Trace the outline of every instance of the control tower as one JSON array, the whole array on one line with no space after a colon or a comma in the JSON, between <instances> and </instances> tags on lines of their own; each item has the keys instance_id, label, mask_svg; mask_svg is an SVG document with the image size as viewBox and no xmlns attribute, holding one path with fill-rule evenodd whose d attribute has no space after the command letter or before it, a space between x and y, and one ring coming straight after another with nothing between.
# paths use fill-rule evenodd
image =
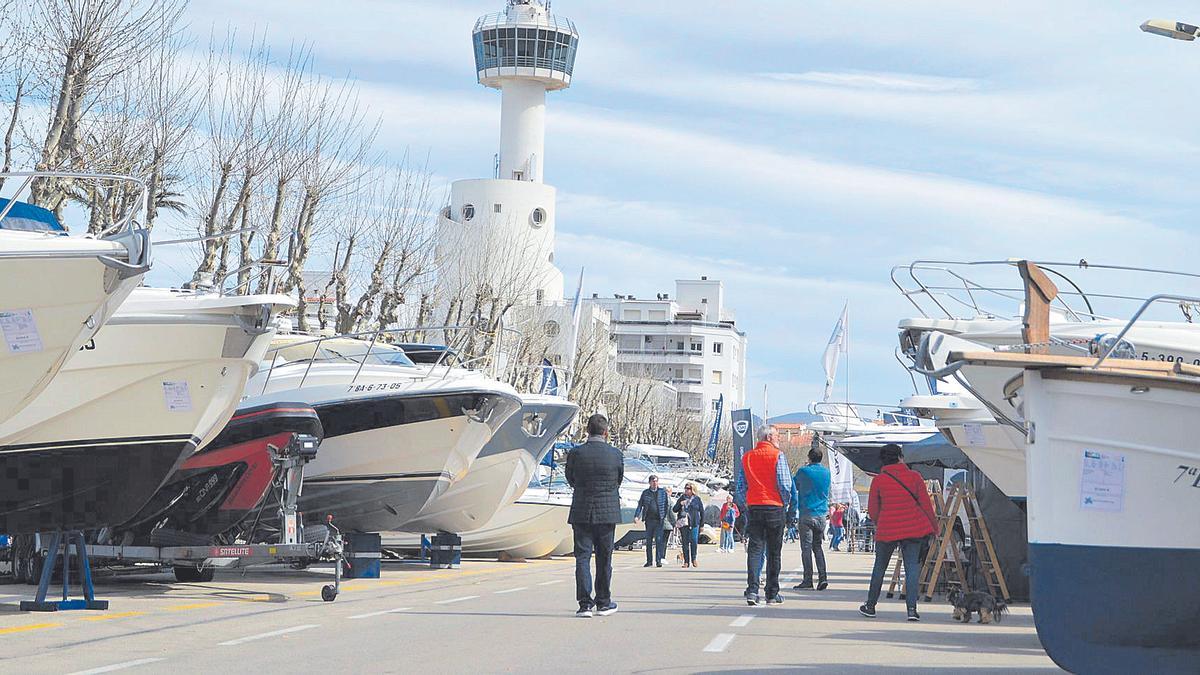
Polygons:
<instances>
[{"instance_id":1,"label":"control tower","mask_svg":"<svg viewBox=\"0 0 1200 675\"><path fill-rule=\"evenodd\" d=\"M451 205L443 211L439 231L439 253L443 261L441 283L448 288L461 288L469 279L479 280L480 266L489 267L491 277L517 268L528 278L529 304L560 302L563 298L563 276L553 265L556 201L554 188L543 183L546 92L570 87L579 35L571 21L551 14L547 5L539 0L509 0L504 12L482 16L473 29L474 57L479 84L501 91L500 150L494 157L492 178L455 181L451 188ZM509 259L499 264L495 259L500 252L520 258L520 265ZM503 242L504 251L496 251L497 242Z\"/></svg>"}]
</instances>

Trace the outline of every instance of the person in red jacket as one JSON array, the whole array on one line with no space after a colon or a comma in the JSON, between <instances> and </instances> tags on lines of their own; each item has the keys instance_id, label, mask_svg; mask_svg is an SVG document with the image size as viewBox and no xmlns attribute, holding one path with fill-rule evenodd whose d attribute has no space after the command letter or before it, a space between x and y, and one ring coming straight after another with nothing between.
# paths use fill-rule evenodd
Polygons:
<instances>
[{"instance_id":1,"label":"person in red jacket","mask_svg":"<svg viewBox=\"0 0 1200 675\"><path fill-rule=\"evenodd\" d=\"M881 473L872 480L867 511L876 525L876 556L866 603L859 608L860 613L869 618L876 617L876 606L882 587L883 579L896 548L900 547L905 573L905 594L908 621L920 621L917 606L918 581L920 572L919 552L924 539L936 532L936 516L922 476L902 463L903 451L897 444L887 444L879 451L883 465Z\"/></svg>"}]
</instances>

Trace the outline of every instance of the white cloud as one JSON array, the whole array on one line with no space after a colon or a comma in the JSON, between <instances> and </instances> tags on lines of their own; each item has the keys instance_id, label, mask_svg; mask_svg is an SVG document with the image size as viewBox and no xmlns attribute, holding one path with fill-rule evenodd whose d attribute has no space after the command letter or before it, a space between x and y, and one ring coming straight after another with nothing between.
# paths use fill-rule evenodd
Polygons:
<instances>
[{"instance_id":1,"label":"white cloud","mask_svg":"<svg viewBox=\"0 0 1200 675\"><path fill-rule=\"evenodd\" d=\"M973 91L980 87L980 83L973 79L930 76L900 73L857 71L829 72L810 71L801 73L762 73L763 78L786 82L801 82L838 87L845 87L859 89L885 90L920 93L935 93Z\"/></svg>"}]
</instances>

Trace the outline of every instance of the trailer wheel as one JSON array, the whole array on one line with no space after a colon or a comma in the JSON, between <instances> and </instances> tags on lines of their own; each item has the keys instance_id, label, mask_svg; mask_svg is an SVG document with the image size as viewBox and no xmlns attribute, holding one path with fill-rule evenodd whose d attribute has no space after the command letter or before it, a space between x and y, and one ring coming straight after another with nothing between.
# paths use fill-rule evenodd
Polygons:
<instances>
[{"instance_id":1,"label":"trailer wheel","mask_svg":"<svg viewBox=\"0 0 1200 675\"><path fill-rule=\"evenodd\" d=\"M173 570L176 580L183 583L202 582L211 582L214 577L214 568L208 567L203 569L187 566L174 566Z\"/></svg>"},{"instance_id":2,"label":"trailer wheel","mask_svg":"<svg viewBox=\"0 0 1200 675\"><path fill-rule=\"evenodd\" d=\"M15 535L13 539L12 553L14 577L17 583L36 585L40 582L44 557L35 548L35 540L33 535Z\"/></svg>"},{"instance_id":3,"label":"trailer wheel","mask_svg":"<svg viewBox=\"0 0 1200 675\"><path fill-rule=\"evenodd\" d=\"M335 600L338 594L336 588L330 584L322 587L321 592L322 601L331 602Z\"/></svg>"}]
</instances>

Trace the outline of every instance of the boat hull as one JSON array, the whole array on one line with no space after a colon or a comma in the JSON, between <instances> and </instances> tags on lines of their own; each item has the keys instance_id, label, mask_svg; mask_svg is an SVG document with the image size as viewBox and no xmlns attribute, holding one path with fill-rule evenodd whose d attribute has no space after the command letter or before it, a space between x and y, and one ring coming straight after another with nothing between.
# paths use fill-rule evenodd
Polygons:
<instances>
[{"instance_id":1,"label":"boat hull","mask_svg":"<svg viewBox=\"0 0 1200 675\"><path fill-rule=\"evenodd\" d=\"M381 393L374 397L314 403L326 434L317 458L309 465L300 504L307 522L322 522L327 515L333 515L338 526L344 530L374 532L398 530L465 473L498 427L520 407L519 399L509 394L469 392L420 393Z\"/></svg>"},{"instance_id":2,"label":"boat hull","mask_svg":"<svg viewBox=\"0 0 1200 675\"><path fill-rule=\"evenodd\" d=\"M1193 600L1200 595L1200 549L1200 453L1187 420L1195 419L1200 405L1200 383L1132 375L1115 375L1075 370L1026 370L1018 384L1025 417L1033 426L1027 450L1029 494L1028 513L1034 612L1040 639L1048 654L1062 667L1073 672L1120 671L1182 672L1194 670L1200 656L1200 605Z\"/></svg>"},{"instance_id":3,"label":"boat hull","mask_svg":"<svg viewBox=\"0 0 1200 675\"><path fill-rule=\"evenodd\" d=\"M427 533L442 532L462 533L477 529L487 523L503 506L516 500L527 487L537 465L553 445L555 439L574 417L579 407L564 400L538 396L524 397L521 412L513 415L500 427L471 464L468 473L423 507L415 518L400 528L406 531Z\"/></svg>"}]
</instances>

